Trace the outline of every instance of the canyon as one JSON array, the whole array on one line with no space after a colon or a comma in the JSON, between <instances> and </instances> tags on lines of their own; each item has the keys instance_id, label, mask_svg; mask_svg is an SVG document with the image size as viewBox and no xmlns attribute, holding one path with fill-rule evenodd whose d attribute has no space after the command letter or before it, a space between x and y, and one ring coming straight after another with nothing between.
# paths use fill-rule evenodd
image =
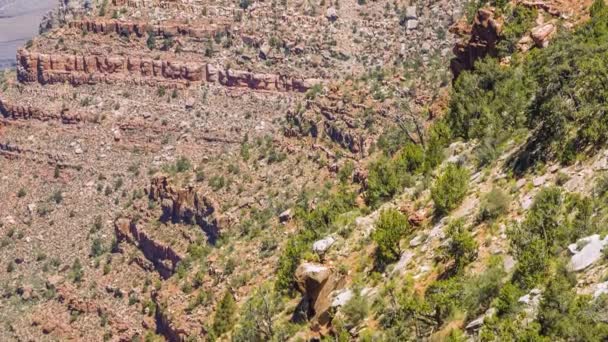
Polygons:
<instances>
[{"instance_id":1,"label":"canyon","mask_svg":"<svg viewBox=\"0 0 608 342\"><path fill-rule=\"evenodd\" d=\"M518 1L477 5L450 0L393 1L332 0L296 1L219 0L67 0L42 2L0 0L0 70L0 101L0 321L0 340L165 341L283 341L444 340L453 335L479 340L485 318L495 314L491 300L448 316L421 298L437 296L436 287L458 278L464 284L481 274L503 285L516 264L510 233L533 207L532 200L548 184L560 184L571 193L591 194L592 179L600 177L605 155L599 152L568 166L549 159L526 176L512 170L509 163L533 142L533 128L507 131L502 141L457 136L457 125L489 117L518 117L505 105L501 113L475 102L454 102L487 94L479 90L461 97L463 87L481 88L501 81L530 55L541 54L589 20L591 1ZM577 291L587 293L598 284L604 263L594 264L578 277ZM496 221L487 220L485 197L496 187L507 193ZM448 254L462 236L465 247L474 246L475 257ZM468 189L437 191L460 183L443 175L456 168ZM446 203L441 213L439 197L462 193L458 203ZM527 320L537 308L531 299L518 312ZM475 78L488 67L499 76L484 83ZM473 113L470 121L456 117L454 113L465 109ZM486 92L492 100L509 92ZM489 274L499 264L503 273ZM394 229L382 236L383 225ZM488 299L499 298L498 288Z\"/></svg>"}]
</instances>

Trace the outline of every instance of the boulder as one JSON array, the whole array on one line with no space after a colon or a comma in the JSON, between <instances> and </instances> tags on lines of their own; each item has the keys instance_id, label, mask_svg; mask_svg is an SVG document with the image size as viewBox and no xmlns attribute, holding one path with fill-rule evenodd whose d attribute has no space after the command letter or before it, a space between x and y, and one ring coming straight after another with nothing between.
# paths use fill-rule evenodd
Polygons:
<instances>
[{"instance_id":1,"label":"boulder","mask_svg":"<svg viewBox=\"0 0 608 342\"><path fill-rule=\"evenodd\" d=\"M353 291L350 289L343 289L335 294L331 304L332 307L339 307L345 305L351 299L353 295Z\"/></svg>"},{"instance_id":2,"label":"boulder","mask_svg":"<svg viewBox=\"0 0 608 342\"><path fill-rule=\"evenodd\" d=\"M419 23L418 20L414 19L407 21L406 28L409 30L413 30L417 28Z\"/></svg>"},{"instance_id":3,"label":"boulder","mask_svg":"<svg viewBox=\"0 0 608 342\"><path fill-rule=\"evenodd\" d=\"M506 272L510 272L514 268L515 264L515 262L514 258L510 255L506 255L503 259L503 266Z\"/></svg>"},{"instance_id":4,"label":"boulder","mask_svg":"<svg viewBox=\"0 0 608 342\"><path fill-rule=\"evenodd\" d=\"M608 170L608 159L606 155L606 152L608 151L604 151L601 155L593 164L593 170L596 171L604 171Z\"/></svg>"},{"instance_id":5,"label":"boulder","mask_svg":"<svg viewBox=\"0 0 608 342\"><path fill-rule=\"evenodd\" d=\"M542 25L538 26L532 29L531 36L537 46L541 48L547 47L549 43L550 38L553 36L556 31L555 25L549 23Z\"/></svg>"},{"instance_id":6,"label":"boulder","mask_svg":"<svg viewBox=\"0 0 608 342\"><path fill-rule=\"evenodd\" d=\"M316 297L319 293L324 285L327 281L332 273L330 268L320 264L308 263L303 263L297 268L295 276L298 288L301 292L311 296L312 297Z\"/></svg>"},{"instance_id":7,"label":"boulder","mask_svg":"<svg viewBox=\"0 0 608 342\"><path fill-rule=\"evenodd\" d=\"M524 178L520 178L516 183L516 187L517 189L521 189L527 182L528 181Z\"/></svg>"},{"instance_id":8,"label":"boulder","mask_svg":"<svg viewBox=\"0 0 608 342\"><path fill-rule=\"evenodd\" d=\"M405 251L401 256L398 262L394 267L392 273L403 273L403 272L406 268L413 257L414 255L415 254L409 251Z\"/></svg>"},{"instance_id":9,"label":"boulder","mask_svg":"<svg viewBox=\"0 0 608 342\"><path fill-rule=\"evenodd\" d=\"M338 18L337 12L335 8L333 7L329 7L326 12L326 18L330 21L336 21Z\"/></svg>"},{"instance_id":10,"label":"boulder","mask_svg":"<svg viewBox=\"0 0 608 342\"><path fill-rule=\"evenodd\" d=\"M534 320L536 317L538 312L538 308L540 304L542 298L542 294L541 290L537 289L532 289L529 293L519 298L518 301L523 307L523 311L525 314L525 318L522 323L527 324Z\"/></svg>"},{"instance_id":11,"label":"boulder","mask_svg":"<svg viewBox=\"0 0 608 342\"><path fill-rule=\"evenodd\" d=\"M354 295L353 289L343 289L334 293L333 298L331 303L331 307L335 307L334 308L343 306L351 300ZM360 292L361 296L365 297L369 299L378 294L377 289L368 287L364 287Z\"/></svg>"},{"instance_id":12,"label":"boulder","mask_svg":"<svg viewBox=\"0 0 608 342\"><path fill-rule=\"evenodd\" d=\"M528 194L523 198L520 201L520 202L522 209L527 210L531 207L533 203L533 199L531 195Z\"/></svg>"},{"instance_id":13,"label":"boulder","mask_svg":"<svg viewBox=\"0 0 608 342\"><path fill-rule=\"evenodd\" d=\"M424 238L420 235L418 235L412 239L409 243L410 247L416 247L420 245L424 242L423 239Z\"/></svg>"},{"instance_id":14,"label":"boulder","mask_svg":"<svg viewBox=\"0 0 608 342\"><path fill-rule=\"evenodd\" d=\"M406 19L408 20L417 19L416 7L414 6L408 6L406 9Z\"/></svg>"},{"instance_id":15,"label":"boulder","mask_svg":"<svg viewBox=\"0 0 608 342\"><path fill-rule=\"evenodd\" d=\"M427 212L423 209L422 209L413 213L408 216L408 222L412 225L418 227L422 225L426 218Z\"/></svg>"},{"instance_id":16,"label":"boulder","mask_svg":"<svg viewBox=\"0 0 608 342\"><path fill-rule=\"evenodd\" d=\"M595 286L595 290L593 294L593 297L596 298L602 295L603 294L607 294L608 292L608 281L606 282L600 283Z\"/></svg>"},{"instance_id":17,"label":"boulder","mask_svg":"<svg viewBox=\"0 0 608 342\"><path fill-rule=\"evenodd\" d=\"M27 284L29 285L24 285L20 287L17 289L17 293L21 296L22 299L26 301L30 299L34 298L34 290L32 286L32 285Z\"/></svg>"},{"instance_id":18,"label":"boulder","mask_svg":"<svg viewBox=\"0 0 608 342\"><path fill-rule=\"evenodd\" d=\"M608 242L608 237L606 237L602 240L599 235L596 234L591 236L580 239L575 243L568 246L568 248L574 255L572 256L570 264L573 271L580 271L585 269L602 258L602 251Z\"/></svg>"},{"instance_id":19,"label":"boulder","mask_svg":"<svg viewBox=\"0 0 608 342\"><path fill-rule=\"evenodd\" d=\"M326 253L329 249L335 242L336 240L332 237L330 236L323 239L314 242L312 248L314 252L320 255L322 255Z\"/></svg>"},{"instance_id":20,"label":"boulder","mask_svg":"<svg viewBox=\"0 0 608 342\"><path fill-rule=\"evenodd\" d=\"M518 300L518 302L527 306L535 305L536 304L540 303L540 296L541 292L540 289L532 289L529 293L525 295L520 297Z\"/></svg>"},{"instance_id":21,"label":"boulder","mask_svg":"<svg viewBox=\"0 0 608 342\"><path fill-rule=\"evenodd\" d=\"M546 177L544 176L540 176L533 179L533 183L534 187L539 187L546 183Z\"/></svg>"},{"instance_id":22,"label":"boulder","mask_svg":"<svg viewBox=\"0 0 608 342\"><path fill-rule=\"evenodd\" d=\"M270 53L271 47L268 43L265 43L260 47L259 52L259 57L262 59L266 59Z\"/></svg>"},{"instance_id":23,"label":"boulder","mask_svg":"<svg viewBox=\"0 0 608 342\"><path fill-rule=\"evenodd\" d=\"M291 220L293 216L292 211L291 209L288 209L284 211L279 215L279 221L282 223L286 222Z\"/></svg>"},{"instance_id":24,"label":"boulder","mask_svg":"<svg viewBox=\"0 0 608 342\"><path fill-rule=\"evenodd\" d=\"M301 311L305 311L306 317L310 319L315 320L321 325L327 325L331 320L328 310L330 307L330 296L333 291L343 286L343 279L337 277L329 267L320 264L304 262L296 269L295 277L298 290L303 294L302 300L298 306Z\"/></svg>"},{"instance_id":25,"label":"boulder","mask_svg":"<svg viewBox=\"0 0 608 342\"><path fill-rule=\"evenodd\" d=\"M486 317L490 317L495 314L496 310L497 309L491 308L485 312L485 313L469 323L465 328L468 331L475 331L479 329L484 323Z\"/></svg>"}]
</instances>

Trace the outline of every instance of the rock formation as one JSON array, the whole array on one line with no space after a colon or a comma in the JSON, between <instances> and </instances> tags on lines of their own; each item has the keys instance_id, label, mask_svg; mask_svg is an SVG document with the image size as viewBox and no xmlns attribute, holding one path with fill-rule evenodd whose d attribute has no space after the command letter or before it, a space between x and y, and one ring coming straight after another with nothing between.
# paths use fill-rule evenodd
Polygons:
<instances>
[{"instance_id":1,"label":"rock formation","mask_svg":"<svg viewBox=\"0 0 608 342\"><path fill-rule=\"evenodd\" d=\"M482 8L477 13L473 22L472 26L469 27L465 22L460 22L451 28L451 31L457 35L462 37L461 41L455 45L453 52L456 57L451 60L450 67L455 78L464 70L469 70L473 68L475 61L486 56L496 56L497 52L496 45L499 41L503 23L500 18L497 18L494 9Z\"/></svg>"}]
</instances>

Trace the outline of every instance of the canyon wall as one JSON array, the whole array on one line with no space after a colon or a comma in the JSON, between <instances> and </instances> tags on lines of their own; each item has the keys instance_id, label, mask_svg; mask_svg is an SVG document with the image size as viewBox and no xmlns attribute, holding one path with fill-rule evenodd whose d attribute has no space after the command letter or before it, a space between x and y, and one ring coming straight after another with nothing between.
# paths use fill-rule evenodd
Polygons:
<instances>
[{"instance_id":1,"label":"canyon wall","mask_svg":"<svg viewBox=\"0 0 608 342\"><path fill-rule=\"evenodd\" d=\"M18 65L17 70L19 81L24 83L33 82L38 82L42 84L67 83L74 85L108 83L130 83L154 86L160 85L177 86L189 86L193 84L214 83L229 87L269 91L286 91L304 92L316 84L324 82L315 78L299 78L276 74L268 74L222 68L209 63L202 63L119 56L90 56L66 54L46 54L30 52L25 49L20 49L17 54Z\"/></svg>"}]
</instances>

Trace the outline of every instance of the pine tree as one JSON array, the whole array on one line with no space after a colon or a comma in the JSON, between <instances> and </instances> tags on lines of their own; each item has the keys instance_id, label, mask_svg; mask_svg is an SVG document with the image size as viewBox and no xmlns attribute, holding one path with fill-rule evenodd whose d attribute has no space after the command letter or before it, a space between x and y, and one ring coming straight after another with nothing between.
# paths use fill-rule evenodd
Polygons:
<instances>
[{"instance_id":1,"label":"pine tree","mask_svg":"<svg viewBox=\"0 0 608 342\"><path fill-rule=\"evenodd\" d=\"M222 299L218 304L216 310L213 324L212 329L215 336L219 336L231 330L235 322L235 315L237 308L236 303L232 294L227 290L224 295Z\"/></svg>"}]
</instances>

